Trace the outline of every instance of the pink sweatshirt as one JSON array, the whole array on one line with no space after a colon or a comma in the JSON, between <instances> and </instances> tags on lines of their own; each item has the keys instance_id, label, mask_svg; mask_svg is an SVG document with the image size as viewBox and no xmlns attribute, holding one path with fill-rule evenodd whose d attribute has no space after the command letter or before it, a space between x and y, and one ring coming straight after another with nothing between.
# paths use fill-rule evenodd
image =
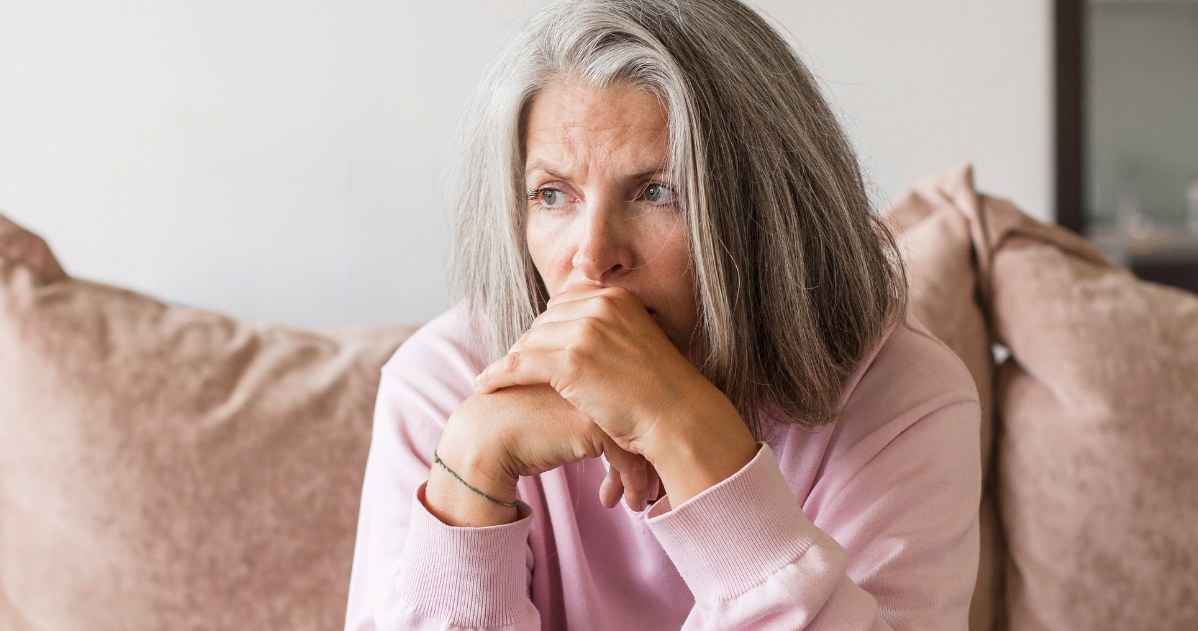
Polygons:
<instances>
[{"instance_id":1,"label":"pink sweatshirt","mask_svg":"<svg viewBox=\"0 0 1198 631\"><path fill-rule=\"evenodd\" d=\"M485 365L484 350L470 340L462 311L456 308L432 321L405 343L383 369L364 484L345 628L352 631L408 629L588 629L627 631L681 629L965 629L979 555L978 512L981 485L978 398L971 378L956 356L909 317L844 381L842 418L816 432L787 428L761 445L755 458L736 474L676 507L664 498L641 514L623 504L606 510L597 497L607 464L599 458L519 480L518 495L529 507L514 524L480 528L450 528L431 515L422 502L424 485L446 418L473 392L472 379Z\"/></svg>"}]
</instances>

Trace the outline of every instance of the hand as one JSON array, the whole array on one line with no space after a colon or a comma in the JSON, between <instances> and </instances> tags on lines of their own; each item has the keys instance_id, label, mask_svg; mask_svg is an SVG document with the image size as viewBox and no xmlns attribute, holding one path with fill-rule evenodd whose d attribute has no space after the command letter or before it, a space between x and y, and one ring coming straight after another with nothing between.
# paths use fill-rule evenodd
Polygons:
<instances>
[{"instance_id":1,"label":"hand","mask_svg":"<svg viewBox=\"0 0 1198 631\"><path fill-rule=\"evenodd\" d=\"M480 393L497 393L513 386L548 384L594 423L622 449L645 456L660 474L675 504L727 477L749 461L756 450L756 442L730 401L676 349L638 300L625 289L588 287L568 291L556 296L506 356L491 364L480 375L475 385Z\"/></svg>"},{"instance_id":2,"label":"hand","mask_svg":"<svg viewBox=\"0 0 1198 631\"><path fill-rule=\"evenodd\" d=\"M622 493L633 510L642 510L656 486L656 475L644 458L621 449L591 421L548 386L513 387L491 394L478 394L469 398L451 415L437 450L443 462L472 486L505 501L515 498L516 482L520 476L536 475L569 463L605 454L612 467L600 490L601 498L607 507L615 506ZM481 525L506 522L514 518L514 511L481 499L438 467L432 468L426 493L428 507L440 520L453 525Z\"/></svg>"}]
</instances>

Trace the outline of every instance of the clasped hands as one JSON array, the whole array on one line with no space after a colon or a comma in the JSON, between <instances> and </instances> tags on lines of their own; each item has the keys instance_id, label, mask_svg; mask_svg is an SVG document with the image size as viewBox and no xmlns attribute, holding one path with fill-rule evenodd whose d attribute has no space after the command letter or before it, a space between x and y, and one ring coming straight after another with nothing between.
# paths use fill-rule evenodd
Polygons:
<instances>
[{"instance_id":1,"label":"clasped hands","mask_svg":"<svg viewBox=\"0 0 1198 631\"><path fill-rule=\"evenodd\" d=\"M559 293L506 355L488 366L476 379L477 394L466 400L451 416L438 448L442 459L465 470L466 479L510 500L520 476L536 475L573 462L605 455L611 468L599 491L602 504L613 508L622 496L633 510L643 510L660 480L675 506L740 469L756 453L756 441L729 400L680 353L633 293L619 288L580 287Z\"/></svg>"}]
</instances>

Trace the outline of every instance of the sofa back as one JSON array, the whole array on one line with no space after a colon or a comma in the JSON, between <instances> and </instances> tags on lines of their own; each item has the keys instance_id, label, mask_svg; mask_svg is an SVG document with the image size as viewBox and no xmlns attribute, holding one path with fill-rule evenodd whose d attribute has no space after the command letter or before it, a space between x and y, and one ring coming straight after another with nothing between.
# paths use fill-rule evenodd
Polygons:
<instances>
[{"instance_id":1,"label":"sofa back","mask_svg":"<svg viewBox=\"0 0 1198 631\"><path fill-rule=\"evenodd\" d=\"M1111 263L1079 236L1028 217L1007 201L977 193L967 165L929 178L896 204L890 215L907 247L913 309L926 325L959 353L973 372L980 392L992 392L994 426L983 430L983 451L993 445L981 512L983 546L970 629L1198 629L1198 472L1198 295L1141 281ZM988 364L994 347L1003 360L996 370Z\"/></svg>"},{"instance_id":2,"label":"sofa back","mask_svg":"<svg viewBox=\"0 0 1198 631\"><path fill-rule=\"evenodd\" d=\"M370 437L375 391L381 366L412 328L388 327L336 335L242 322L207 311L172 306L132 292L68 277L41 240L0 217L0 630L17 631L208 629L336 629L343 625L361 482Z\"/></svg>"}]
</instances>

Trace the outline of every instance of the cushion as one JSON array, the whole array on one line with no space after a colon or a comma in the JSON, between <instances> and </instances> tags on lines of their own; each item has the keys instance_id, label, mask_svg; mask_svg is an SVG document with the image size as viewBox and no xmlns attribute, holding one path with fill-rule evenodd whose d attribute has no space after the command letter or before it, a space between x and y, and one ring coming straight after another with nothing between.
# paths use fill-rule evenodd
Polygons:
<instances>
[{"instance_id":1,"label":"cushion","mask_svg":"<svg viewBox=\"0 0 1198 631\"><path fill-rule=\"evenodd\" d=\"M379 368L410 332L410 327L387 327L353 333L327 334L241 322L216 313L171 306L137 293L67 277L42 240L0 217L0 630L331 629L342 626L361 483L369 440Z\"/></svg>"},{"instance_id":2,"label":"cushion","mask_svg":"<svg viewBox=\"0 0 1198 631\"><path fill-rule=\"evenodd\" d=\"M998 341L1010 348L1010 359L1000 368L996 393L1003 428L999 448L1000 503L1010 554L1006 584L1011 629L1198 629L1198 418L1198 296L1142 281L1111 264L1080 238L1057 227L1040 224L1001 199L982 198L988 231L979 246L988 271L990 316Z\"/></svg>"},{"instance_id":3,"label":"cushion","mask_svg":"<svg viewBox=\"0 0 1198 631\"><path fill-rule=\"evenodd\" d=\"M898 199L885 214L885 220L897 237L909 284L909 307L913 315L959 356L974 378L982 410L981 437L983 473L983 495L980 510L981 547L978 580L970 610L970 631L990 631L1002 609L1000 600L1004 552L993 492L992 460L994 440L993 401L994 362L985 319L980 306L979 285L971 235L977 214L978 199L973 189L971 167L964 165L929 178Z\"/></svg>"}]
</instances>

